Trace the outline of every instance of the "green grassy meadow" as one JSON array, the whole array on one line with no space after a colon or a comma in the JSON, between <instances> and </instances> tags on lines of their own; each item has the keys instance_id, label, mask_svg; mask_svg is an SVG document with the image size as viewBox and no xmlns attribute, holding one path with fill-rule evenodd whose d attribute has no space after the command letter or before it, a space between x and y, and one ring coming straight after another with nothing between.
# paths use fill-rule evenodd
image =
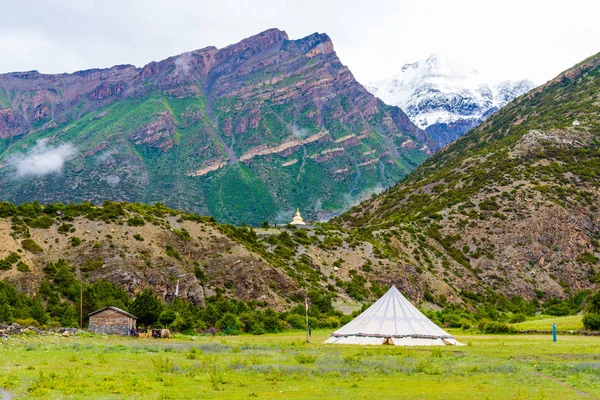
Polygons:
<instances>
[{"instance_id":1,"label":"green grassy meadow","mask_svg":"<svg viewBox=\"0 0 600 400\"><path fill-rule=\"evenodd\" d=\"M173 339L136 339L113 337L78 337L74 338L31 336L12 337L0 342L0 386L17 398L81 399L85 398L106 399L138 398L153 399L245 399L249 398L336 399L556 399L600 398L600 337L560 336L555 344L549 336L523 335L456 335L467 347L406 348L389 346L341 346L319 344L329 336L330 331L315 331L310 344L305 344L303 332L295 332L260 336L200 337L181 337Z\"/></svg>"},{"instance_id":2,"label":"green grassy meadow","mask_svg":"<svg viewBox=\"0 0 600 400\"><path fill-rule=\"evenodd\" d=\"M583 326L582 315L574 315L558 317L543 315L538 315L540 316L533 317L523 322L512 324L510 325L518 330L552 330L552 323L556 323L557 330L569 331L570 330L582 330Z\"/></svg>"}]
</instances>

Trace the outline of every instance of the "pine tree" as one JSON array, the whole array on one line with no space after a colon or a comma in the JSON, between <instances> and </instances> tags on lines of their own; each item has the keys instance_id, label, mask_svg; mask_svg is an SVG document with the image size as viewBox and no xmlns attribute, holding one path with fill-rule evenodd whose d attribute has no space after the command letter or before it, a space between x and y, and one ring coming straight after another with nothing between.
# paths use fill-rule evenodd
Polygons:
<instances>
[{"instance_id":1,"label":"pine tree","mask_svg":"<svg viewBox=\"0 0 600 400\"><path fill-rule=\"evenodd\" d=\"M137 318L138 323L147 326L149 326L157 322L163 309L163 305L157 297L153 293L151 290L147 289L135 297L131 307L131 312L138 317Z\"/></svg>"}]
</instances>

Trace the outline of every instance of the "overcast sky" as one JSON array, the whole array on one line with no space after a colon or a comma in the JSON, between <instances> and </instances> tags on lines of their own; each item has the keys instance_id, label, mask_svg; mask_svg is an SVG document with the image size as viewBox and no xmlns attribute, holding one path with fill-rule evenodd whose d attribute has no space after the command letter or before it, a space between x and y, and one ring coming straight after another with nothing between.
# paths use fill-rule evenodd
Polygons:
<instances>
[{"instance_id":1,"label":"overcast sky","mask_svg":"<svg viewBox=\"0 0 600 400\"><path fill-rule=\"evenodd\" d=\"M35 70L46 73L71 72L82 69L111 66L117 64L133 64L138 66L184 52L212 45L222 47L272 27L285 30L292 40L317 32L326 33L332 38L338 55L360 81L365 83L391 75L405 63L419 60L434 52L445 52L451 59L473 67L495 80L529 78L540 84L581 60L600 51L600 0L594 0L505 0L499 1L471 0L293 0L212 0L40 0L18 1L0 0L0 72Z\"/></svg>"}]
</instances>

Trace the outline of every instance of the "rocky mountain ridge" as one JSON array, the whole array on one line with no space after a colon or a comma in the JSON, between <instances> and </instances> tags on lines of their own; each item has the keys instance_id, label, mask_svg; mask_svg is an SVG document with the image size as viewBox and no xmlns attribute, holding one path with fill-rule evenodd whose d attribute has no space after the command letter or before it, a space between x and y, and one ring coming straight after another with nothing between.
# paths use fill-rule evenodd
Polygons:
<instances>
[{"instance_id":1,"label":"rocky mountain ridge","mask_svg":"<svg viewBox=\"0 0 600 400\"><path fill-rule=\"evenodd\" d=\"M381 195L354 208L336 220L349 228L358 229L365 235L372 235L402 258L420 260L423 267L447 281L470 277L472 283L460 290L476 291L483 287L506 293L541 299L554 296L569 296L582 290L593 289L600 283L600 216L597 205L600 200L600 118L600 53L558 75L554 79L508 104L476 128L427 160L402 182Z\"/></svg>"},{"instance_id":2,"label":"rocky mountain ridge","mask_svg":"<svg viewBox=\"0 0 600 400\"><path fill-rule=\"evenodd\" d=\"M308 218L316 220L338 213L358 199L395 183L435 150L435 144L396 107L387 106L366 91L339 60L328 35L315 33L299 40L290 40L285 32L273 28L225 48L206 47L138 68L128 65L47 76L35 71L0 74L0 198L18 203L31 200L72 202L109 200L159 202L175 207L214 216L221 221L258 224L265 220L286 222L295 208L300 207Z\"/></svg>"}]
</instances>

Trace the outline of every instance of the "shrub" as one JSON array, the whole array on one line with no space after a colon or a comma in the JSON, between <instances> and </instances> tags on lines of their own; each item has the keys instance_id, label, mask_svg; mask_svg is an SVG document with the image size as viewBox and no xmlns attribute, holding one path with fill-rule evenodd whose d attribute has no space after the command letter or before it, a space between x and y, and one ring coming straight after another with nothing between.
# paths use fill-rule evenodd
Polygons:
<instances>
[{"instance_id":1,"label":"shrub","mask_svg":"<svg viewBox=\"0 0 600 400\"><path fill-rule=\"evenodd\" d=\"M21 272L29 272L30 270L29 266L26 264L20 261L17 264L17 270Z\"/></svg>"},{"instance_id":2,"label":"shrub","mask_svg":"<svg viewBox=\"0 0 600 400\"><path fill-rule=\"evenodd\" d=\"M551 306L546 309L546 314L554 316L565 316L570 315L571 311L568 305L564 303L560 303L562 304L556 304Z\"/></svg>"},{"instance_id":3,"label":"shrub","mask_svg":"<svg viewBox=\"0 0 600 400\"><path fill-rule=\"evenodd\" d=\"M133 217L128 219L127 222L128 225L134 227L144 226L145 225L145 221L140 217L139 216L135 216Z\"/></svg>"},{"instance_id":4,"label":"shrub","mask_svg":"<svg viewBox=\"0 0 600 400\"><path fill-rule=\"evenodd\" d=\"M54 223L54 219L51 217L47 215L43 215L39 217L28 221L27 224L30 227L34 228L47 229L51 227Z\"/></svg>"},{"instance_id":5,"label":"shrub","mask_svg":"<svg viewBox=\"0 0 600 400\"><path fill-rule=\"evenodd\" d=\"M37 244L34 240L30 239L25 239L21 241L21 245L23 249L33 253L39 253L43 252L43 248Z\"/></svg>"},{"instance_id":6,"label":"shrub","mask_svg":"<svg viewBox=\"0 0 600 400\"><path fill-rule=\"evenodd\" d=\"M74 247L79 246L81 244L82 240L79 238L74 236L72 237L71 238L71 245Z\"/></svg>"},{"instance_id":7,"label":"shrub","mask_svg":"<svg viewBox=\"0 0 600 400\"><path fill-rule=\"evenodd\" d=\"M234 314L230 313L225 313L221 319L217 322L217 328L218 328L224 331L235 331L239 330L239 326L237 317Z\"/></svg>"},{"instance_id":8,"label":"shrub","mask_svg":"<svg viewBox=\"0 0 600 400\"><path fill-rule=\"evenodd\" d=\"M304 316L297 314L289 314L285 319L290 325L293 329L305 329L306 325L306 320Z\"/></svg>"},{"instance_id":9,"label":"shrub","mask_svg":"<svg viewBox=\"0 0 600 400\"><path fill-rule=\"evenodd\" d=\"M194 265L194 274L199 281L201 282L205 282L207 278L204 270L200 265L200 264L196 262Z\"/></svg>"},{"instance_id":10,"label":"shrub","mask_svg":"<svg viewBox=\"0 0 600 400\"><path fill-rule=\"evenodd\" d=\"M85 263L81 266L80 271L85 272L95 271L101 269L104 264L104 262L102 259L94 260L89 259L85 261Z\"/></svg>"},{"instance_id":11,"label":"shrub","mask_svg":"<svg viewBox=\"0 0 600 400\"><path fill-rule=\"evenodd\" d=\"M484 322L479 325L479 330L483 333L491 334L512 333L516 333L516 330L505 323L499 322Z\"/></svg>"},{"instance_id":12,"label":"shrub","mask_svg":"<svg viewBox=\"0 0 600 400\"><path fill-rule=\"evenodd\" d=\"M306 354L299 353L295 357L299 364L313 364L316 360L317 356L310 355Z\"/></svg>"},{"instance_id":13,"label":"shrub","mask_svg":"<svg viewBox=\"0 0 600 400\"><path fill-rule=\"evenodd\" d=\"M7 304L1 304L0 307L0 322L9 323L10 323L14 322L14 318L11 306Z\"/></svg>"},{"instance_id":14,"label":"shrub","mask_svg":"<svg viewBox=\"0 0 600 400\"><path fill-rule=\"evenodd\" d=\"M133 235L133 238L139 241L144 241L144 238L139 234L137 233Z\"/></svg>"},{"instance_id":15,"label":"shrub","mask_svg":"<svg viewBox=\"0 0 600 400\"><path fill-rule=\"evenodd\" d=\"M526 317L525 314L521 313L516 313L518 314L513 315L511 319L510 318L510 323L517 323L526 321Z\"/></svg>"},{"instance_id":16,"label":"shrub","mask_svg":"<svg viewBox=\"0 0 600 400\"><path fill-rule=\"evenodd\" d=\"M595 314L600 314L600 291L598 291L598 292L594 294L589 296L588 299L587 311L590 313Z\"/></svg>"},{"instance_id":17,"label":"shrub","mask_svg":"<svg viewBox=\"0 0 600 400\"><path fill-rule=\"evenodd\" d=\"M600 331L600 314L598 314L586 313L583 318L583 323L586 330Z\"/></svg>"},{"instance_id":18,"label":"shrub","mask_svg":"<svg viewBox=\"0 0 600 400\"><path fill-rule=\"evenodd\" d=\"M170 245L167 245L166 248L166 254L171 257L179 260L181 257L180 253L176 250Z\"/></svg>"},{"instance_id":19,"label":"shrub","mask_svg":"<svg viewBox=\"0 0 600 400\"><path fill-rule=\"evenodd\" d=\"M75 229L72 224L63 223L63 224L58 227L57 230L60 233L65 235L71 232L74 232L75 230Z\"/></svg>"}]
</instances>

